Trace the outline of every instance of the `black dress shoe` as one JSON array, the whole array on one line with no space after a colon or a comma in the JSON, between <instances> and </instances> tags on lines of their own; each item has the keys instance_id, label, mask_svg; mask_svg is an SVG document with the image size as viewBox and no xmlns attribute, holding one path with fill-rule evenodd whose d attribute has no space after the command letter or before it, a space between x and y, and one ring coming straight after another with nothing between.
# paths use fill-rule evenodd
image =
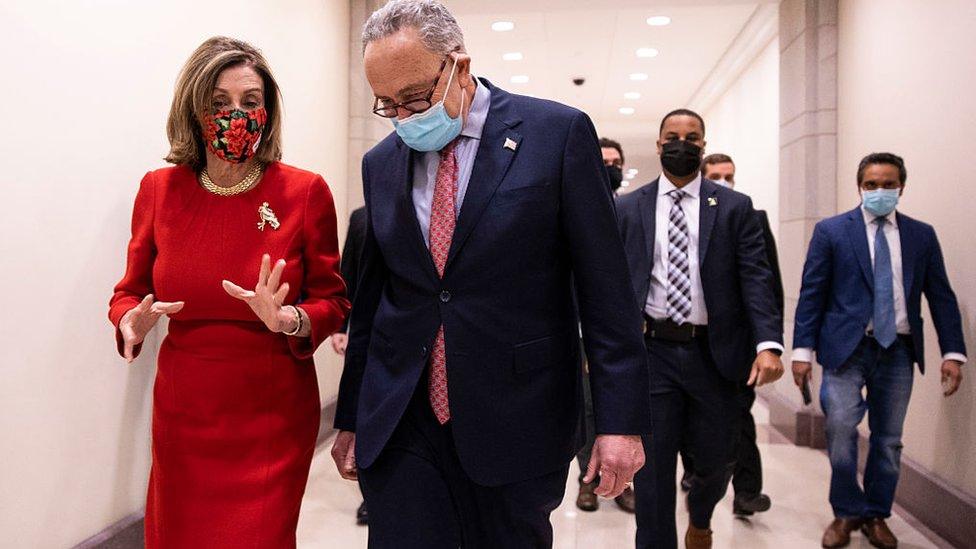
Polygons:
<instances>
[{"instance_id":1,"label":"black dress shoe","mask_svg":"<svg viewBox=\"0 0 976 549\"><path fill-rule=\"evenodd\" d=\"M689 492L692 486L692 474L686 471L685 471L682 476L680 483L681 490L685 492Z\"/></svg>"},{"instance_id":2,"label":"black dress shoe","mask_svg":"<svg viewBox=\"0 0 976 549\"><path fill-rule=\"evenodd\" d=\"M357 508L356 516L356 520L358 525L368 525L368 514L366 506L365 501Z\"/></svg>"},{"instance_id":3,"label":"black dress shoe","mask_svg":"<svg viewBox=\"0 0 976 549\"><path fill-rule=\"evenodd\" d=\"M759 512L764 512L770 509L771 505L771 500L766 494L751 494L741 493L735 495L733 503L733 514L740 516L749 516Z\"/></svg>"}]
</instances>

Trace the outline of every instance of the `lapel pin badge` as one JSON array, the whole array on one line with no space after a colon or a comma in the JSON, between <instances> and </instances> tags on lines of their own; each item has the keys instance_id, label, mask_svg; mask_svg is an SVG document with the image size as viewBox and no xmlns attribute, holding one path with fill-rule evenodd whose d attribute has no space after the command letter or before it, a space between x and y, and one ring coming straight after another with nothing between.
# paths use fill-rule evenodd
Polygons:
<instances>
[{"instance_id":1,"label":"lapel pin badge","mask_svg":"<svg viewBox=\"0 0 976 549\"><path fill-rule=\"evenodd\" d=\"M504 148L514 151L517 149L518 143L512 139L507 137L504 144Z\"/></svg>"},{"instance_id":2,"label":"lapel pin badge","mask_svg":"<svg viewBox=\"0 0 976 549\"><path fill-rule=\"evenodd\" d=\"M709 197L707 201L709 206L713 207L717 206L718 202L716 198L714 197Z\"/></svg>"},{"instance_id":3,"label":"lapel pin badge","mask_svg":"<svg viewBox=\"0 0 976 549\"><path fill-rule=\"evenodd\" d=\"M263 232L266 225L270 225L274 230L278 230L280 226L279 221L273 211L270 207L268 202L263 202L261 206L258 209L258 213L260 220L257 224L257 228Z\"/></svg>"}]
</instances>

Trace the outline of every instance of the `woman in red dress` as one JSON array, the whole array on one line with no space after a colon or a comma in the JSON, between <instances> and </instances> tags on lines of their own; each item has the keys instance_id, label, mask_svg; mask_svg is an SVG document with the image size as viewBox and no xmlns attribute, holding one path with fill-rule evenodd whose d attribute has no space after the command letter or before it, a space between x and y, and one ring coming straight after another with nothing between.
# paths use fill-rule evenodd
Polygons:
<instances>
[{"instance_id":1,"label":"woman in red dress","mask_svg":"<svg viewBox=\"0 0 976 549\"><path fill-rule=\"evenodd\" d=\"M320 404L312 355L317 346L341 327L349 307L339 269L336 215L330 191L321 176L280 163L280 93L263 56L249 44L226 38L213 38L202 44L188 61L179 78L168 125L171 150L167 160L177 166L149 172L143 179L135 202L126 271L111 300L109 318L116 327L119 352L131 362L139 352L142 341L161 315L170 316L169 331L159 350L153 409L152 462L146 512L146 546L150 548L294 548L296 525L319 426Z\"/></svg>"}]
</instances>

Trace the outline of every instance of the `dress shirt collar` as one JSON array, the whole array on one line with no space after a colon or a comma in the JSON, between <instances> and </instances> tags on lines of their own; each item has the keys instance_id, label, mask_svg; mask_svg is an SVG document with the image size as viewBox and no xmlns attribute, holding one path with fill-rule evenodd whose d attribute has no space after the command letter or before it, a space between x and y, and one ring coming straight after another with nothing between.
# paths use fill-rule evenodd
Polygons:
<instances>
[{"instance_id":1,"label":"dress shirt collar","mask_svg":"<svg viewBox=\"0 0 976 549\"><path fill-rule=\"evenodd\" d=\"M702 179L700 172L699 172L695 179L683 187L682 190L689 196L693 198L698 198L700 194ZM658 196L665 196L669 192L677 188L662 171L659 180L659 187Z\"/></svg>"},{"instance_id":2,"label":"dress shirt collar","mask_svg":"<svg viewBox=\"0 0 976 549\"><path fill-rule=\"evenodd\" d=\"M489 110L491 94L486 85L478 82L477 78L472 78L476 86L475 92L468 115L462 130L461 135L465 137L480 140L482 135Z\"/></svg>"},{"instance_id":3,"label":"dress shirt collar","mask_svg":"<svg viewBox=\"0 0 976 549\"><path fill-rule=\"evenodd\" d=\"M866 210L862 203L861 209L864 220L866 226L871 227L879 216L877 216ZM896 210L885 216L887 221L892 227L896 229L898 228Z\"/></svg>"}]
</instances>

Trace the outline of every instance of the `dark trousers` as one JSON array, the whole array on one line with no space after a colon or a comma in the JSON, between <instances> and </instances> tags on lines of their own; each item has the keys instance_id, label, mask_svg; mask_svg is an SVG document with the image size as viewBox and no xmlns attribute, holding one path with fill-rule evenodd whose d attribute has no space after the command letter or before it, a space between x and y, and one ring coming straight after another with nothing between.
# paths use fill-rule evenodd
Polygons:
<instances>
[{"instance_id":1,"label":"dark trousers","mask_svg":"<svg viewBox=\"0 0 976 549\"><path fill-rule=\"evenodd\" d=\"M569 466L537 478L498 487L481 486L472 481L464 471L458 459L450 424L440 425L433 414L427 396L427 380L422 378L405 414L381 455L373 465L360 471L360 481L369 511L369 547L375 549L502 548L547 548L552 546L553 538L550 514L562 502Z\"/></svg>"},{"instance_id":2,"label":"dark trousers","mask_svg":"<svg viewBox=\"0 0 976 549\"><path fill-rule=\"evenodd\" d=\"M756 398L754 386L742 385L739 390L736 400L739 407L739 433L735 453L735 464L733 469L732 484L735 494L757 495L762 493L762 468L761 457L757 442L756 426L752 413L752 408ZM682 463L686 474L694 475L694 460L687 449L682 449L681 454Z\"/></svg>"},{"instance_id":3,"label":"dark trousers","mask_svg":"<svg viewBox=\"0 0 976 549\"><path fill-rule=\"evenodd\" d=\"M700 338L685 344L649 338L647 345L651 375L650 386L653 426L653 433L643 439L648 464L638 472L635 479L637 531L637 548L669 549L677 547L677 534L675 521L677 457L680 449L687 448L696 459L694 481L687 497L691 523L699 528L709 528L714 507L726 492L731 469L738 426L737 391L736 384L723 378L718 371L705 340Z\"/></svg>"}]
</instances>

